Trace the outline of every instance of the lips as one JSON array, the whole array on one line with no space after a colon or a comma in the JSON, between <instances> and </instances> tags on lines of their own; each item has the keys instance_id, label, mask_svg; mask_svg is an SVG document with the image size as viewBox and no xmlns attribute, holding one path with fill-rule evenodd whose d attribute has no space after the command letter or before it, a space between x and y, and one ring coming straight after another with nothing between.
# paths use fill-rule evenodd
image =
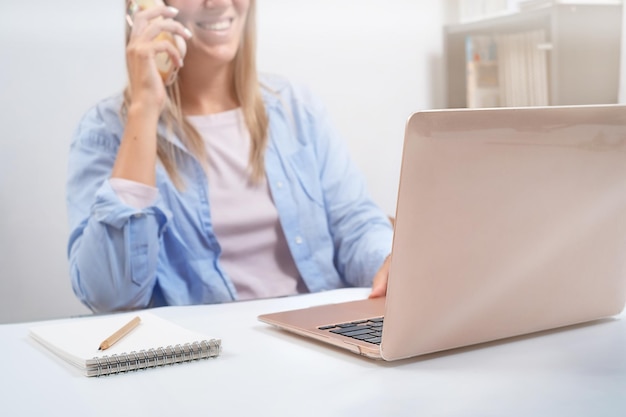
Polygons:
<instances>
[{"instance_id":1,"label":"lips","mask_svg":"<svg viewBox=\"0 0 626 417\"><path fill-rule=\"evenodd\" d=\"M233 20L232 18L225 18L218 21L208 21L196 22L195 24L198 28L209 31L215 31L215 32L228 30L232 26Z\"/></svg>"}]
</instances>

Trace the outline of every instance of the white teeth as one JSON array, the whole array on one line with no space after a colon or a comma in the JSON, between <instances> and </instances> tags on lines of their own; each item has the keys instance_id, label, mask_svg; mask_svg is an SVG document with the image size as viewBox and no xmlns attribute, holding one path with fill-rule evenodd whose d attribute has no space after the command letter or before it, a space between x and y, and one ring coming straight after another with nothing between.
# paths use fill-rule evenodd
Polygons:
<instances>
[{"instance_id":1,"label":"white teeth","mask_svg":"<svg viewBox=\"0 0 626 417\"><path fill-rule=\"evenodd\" d=\"M229 19L218 22L213 23L201 22L198 23L198 26L202 28L202 29L214 31L220 31L229 29L231 25L231 20Z\"/></svg>"}]
</instances>

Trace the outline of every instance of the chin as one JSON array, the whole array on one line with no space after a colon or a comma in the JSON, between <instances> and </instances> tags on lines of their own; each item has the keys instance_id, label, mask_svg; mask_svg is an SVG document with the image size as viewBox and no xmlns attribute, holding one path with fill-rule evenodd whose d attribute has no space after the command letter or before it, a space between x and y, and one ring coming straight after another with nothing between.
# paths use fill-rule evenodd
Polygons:
<instances>
[{"instance_id":1,"label":"chin","mask_svg":"<svg viewBox=\"0 0 626 417\"><path fill-rule=\"evenodd\" d=\"M190 60L197 61L202 61L206 62L207 60L216 63L220 63L227 64L232 62L237 54L239 47L228 44L222 45L213 45L209 46L205 45L198 47L190 48L187 55L189 57L194 57Z\"/></svg>"}]
</instances>

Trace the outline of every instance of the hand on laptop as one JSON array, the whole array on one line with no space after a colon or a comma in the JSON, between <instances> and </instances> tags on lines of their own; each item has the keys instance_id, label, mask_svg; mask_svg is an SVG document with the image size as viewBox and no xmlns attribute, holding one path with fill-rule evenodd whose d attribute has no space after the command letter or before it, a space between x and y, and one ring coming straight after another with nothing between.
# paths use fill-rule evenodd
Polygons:
<instances>
[{"instance_id":1,"label":"hand on laptop","mask_svg":"<svg viewBox=\"0 0 626 417\"><path fill-rule=\"evenodd\" d=\"M391 256L390 254L385 260L373 279L372 290L368 298L374 298L381 297L386 295L388 278L389 267Z\"/></svg>"}]
</instances>

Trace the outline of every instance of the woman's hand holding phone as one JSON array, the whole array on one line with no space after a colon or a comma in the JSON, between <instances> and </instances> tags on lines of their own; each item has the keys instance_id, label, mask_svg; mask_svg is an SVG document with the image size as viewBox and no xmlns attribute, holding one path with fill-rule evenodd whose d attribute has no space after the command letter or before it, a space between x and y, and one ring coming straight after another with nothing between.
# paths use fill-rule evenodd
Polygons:
<instances>
[{"instance_id":1,"label":"woman's hand holding phone","mask_svg":"<svg viewBox=\"0 0 626 417\"><path fill-rule=\"evenodd\" d=\"M129 9L128 22L131 28L127 41L126 54L129 83L130 104L126 113L126 125L111 175L112 178L120 178L152 186L156 185L157 141L157 127L159 118L165 105L167 96L165 86L171 70L175 72L181 66L185 51L185 39L189 39L192 35L182 24L172 19L178 14L177 10L166 6L159 0L160 4L145 8L140 7L148 0L128 0ZM181 46L175 45L177 37L180 41ZM150 0L151 5L155 0Z\"/></svg>"},{"instance_id":2,"label":"woman's hand holding phone","mask_svg":"<svg viewBox=\"0 0 626 417\"><path fill-rule=\"evenodd\" d=\"M191 38L191 32L180 23L172 19L179 13L176 9L164 5L161 0L129 0L128 24L132 25L126 49L126 55L131 97L132 101L145 99L145 103L157 104L160 113L165 101L165 92L164 85L168 85L175 79L177 71L183 64L183 60L186 50L185 40Z\"/></svg>"}]
</instances>

